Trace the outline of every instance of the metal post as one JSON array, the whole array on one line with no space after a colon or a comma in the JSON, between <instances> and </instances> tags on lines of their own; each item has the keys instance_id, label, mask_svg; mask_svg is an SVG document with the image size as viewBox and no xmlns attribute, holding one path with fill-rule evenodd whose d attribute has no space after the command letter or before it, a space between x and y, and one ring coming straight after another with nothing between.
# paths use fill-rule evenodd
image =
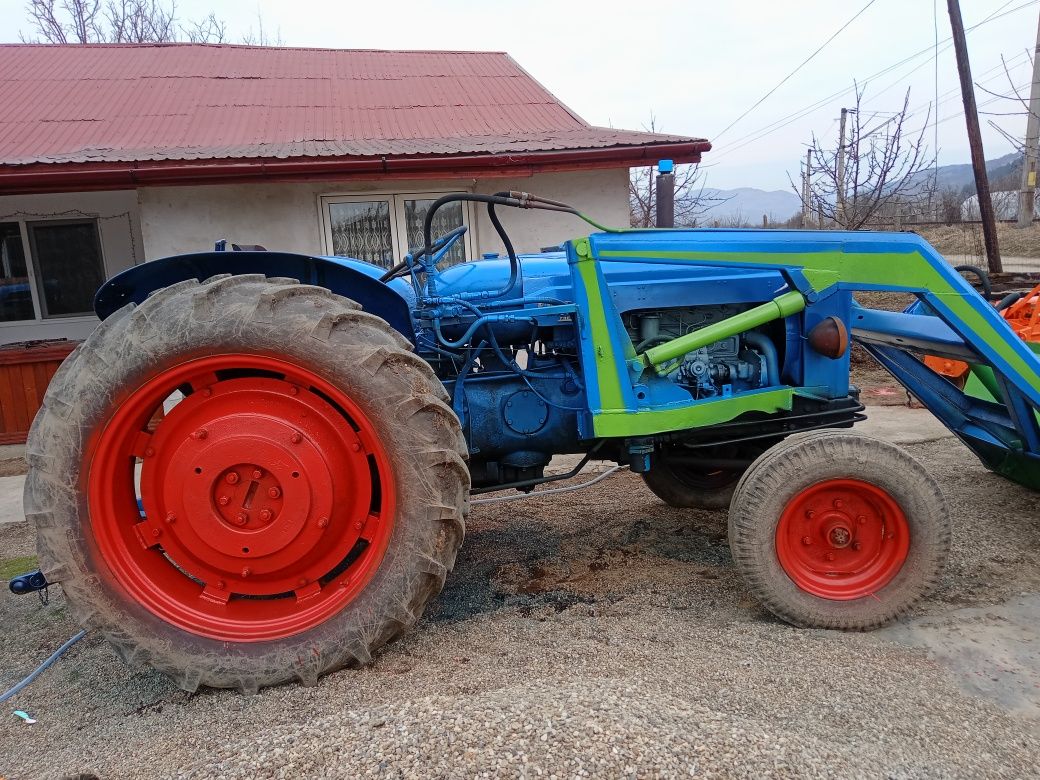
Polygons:
<instances>
[{"instance_id":1,"label":"metal post","mask_svg":"<svg viewBox=\"0 0 1040 780\"><path fill-rule=\"evenodd\" d=\"M672 160L661 160L658 164L658 173L656 179L656 228L669 228L674 227L674 165Z\"/></svg>"},{"instance_id":2,"label":"metal post","mask_svg":"<svg viewBox=\"0 0 1040 780\"><path fill-rule=\"evenodd\" d=\"M836 220L839 228L844 226L845 190L844 180L845 162L845 142L846 124L848 109L842 107L840 118L839 141L836 163Z\"/></svg>"},{"instance_id":3,"label":"metal post","mask_svg":"<svg viewBox=\"0 0 1040 780\"><path fill-rule=\"evenodd\" d=\"M1035 206L1035 192L1037 184L1038 150L1040 143L1040 23L1038 23L1037 41L1033 59L1033 73L1027 119L1023 164L1017 222L1017 227L1022 228L1029 227L1033 221Z\"/></svg>"},{"instance_id":4,"label":"metal post","mask_svg":"<svg viewBox=\"0 0 1040 780\"><path fill-rule=\"evenodd\" d=\"M991 273L999 273L1003 271L999 251L995 220L990 192L972 79L962 19L958 0L948 0L948 10L951 21L952 34L956 56L967 130L988 262L988 268Z\"/></svg>"},{"instance_id":5,"label":"metal post","mask_svg":"<svg viewBox=\"0 0 1040 780\"><path fill-rule=\"evenodd\" d=\"M802 183L802 227L809 228L812 217L812 208L811 201L812 197L811 182L811 173L812 149L808 149L806 153L806 160Z\"/></svg>"}]
</instances>

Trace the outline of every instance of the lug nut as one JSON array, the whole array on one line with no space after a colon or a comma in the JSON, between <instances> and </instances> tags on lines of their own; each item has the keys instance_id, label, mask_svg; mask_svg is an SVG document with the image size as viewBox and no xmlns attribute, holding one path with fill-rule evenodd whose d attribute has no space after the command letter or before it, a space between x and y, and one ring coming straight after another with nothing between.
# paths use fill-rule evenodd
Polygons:
<instances>
[{"instance_id":1,"label":"lug nut","mask_svg":"<svg viewBox=\"0 0 1040 780\"><path fill-rule=\"evenodd\" d=\"M297 444L302 441L302 436L299 432L295 431L291 434L290 439L292 443Z\"/></svg>"},{"instance_id":2,"label":"lug nut","mask_svg":"<svg viewBox=\"0 0 1040 780\"><path fill-rule=\"evenodd\" d=\"M857 518L857 522L862 525L867 523L867 516L859 515Z\"/></svg>"},{"instance_id":3,"label":"lug nut","mask_svg":"<svg viewBox=\"0 0 1040 780\"><path fill-rule=\"evenodd\" d=\"M276 487L270 487L267 492L269 497L273 499L277 499L281 496L281 492L280 488Z\"/></svg>"},{"instance_id":4,"label":"lug nut","mask_svg":"<svg viewBox=\"0 0 1040 780\"><path fill-rule=\"evenodd\" d=\"M206 438L208 434L208 430L201 428L192 433L192 437L197 440L201 440Z\"/></svg>"},{"instance_id":5,"label":"lug nut","mask_svg":"<svg viewBox=\"0 0 1040 780\"><path fill-rule=\"evenodd\" d=\"M168 524L172 524L176 521L176 517L173 513L169 513L166 517L165 520Z\"/></svg>"},{"instance_id":6,"label":"lug nut","mask_svg":"<svg viewBox=\"0 0 1040 780\"><path fill-rule=\"evenodd\" d=\"M322 517L316 522L319 528L324 528L328 527L329 523L329 517Z\"/></svg>"},{"instance_id":7,"label":"lug nut","mask_svg":"<svg viewBox=\"0 0 1040 780\"><path fill-rule=\"evenodd\" d=\"M221 580L218 580L215 587L219 590L221 590L225 589L226 585L225 581Z\"/></svg>"},{"instance_id":8,"label":"lug nut","mask_svg":"<svg viewBox=\"0 0 1040 780\"><path fill-rule=\"evenodd\" d=\"M833 506L837 509L841 509L844 505L843 501L840 499L835 499L833 502Z\"/></svg>"},{"instance_id":9,"label":"lug nut","mask_svg":"<svg viewBox=\"0 0 1040 780\"><path fill-rule=\"evenodd\" d=\"M150 457L154 456L155 452L155 451L153 447L147 447L144 453L146 457Z\"/></svg>"},{"instance_id":10,"label":"lug nut","mask_svg":"<svg viewBox=\"0 0 1040 780\"><path fill-rule=\"evenodd\" d=\"M854 541L851 546L853 550L858 551L861 549L861 543L858 541Z\"/></svg>"},{"instance_id":11,"label":"lug nut","mask_svg":"<svg viewBox=\"0 0 1040 780\"><path fill-rule=\"evenodd\" d=\"M811 520L815 515L815 511L813 510L807 510L805 513L805 518L809 520Z\"/></svg>"},{"instance_id":12,"label":"lug nut","mask_svg":"<svg viewBox=\"0 0 1040 780\"><path fill-rule=\"evenodd\" d=\"M255 469L252 473L252 479L257 480L259 480L263 475L262 471L259 469Z\"/></svg>"},{"instance_id":13,"label":"lug nut","mask_svg":"<svg viewBox=\"0 0 1040 780\"><path fill-rule=\"evenodd\" d=\"M239 512L234 521L237 526L245 525L248 521L248 515L243 512Z\"/></svg>"},{"instance_id":14,"label":"lug nut","mask_svg":"<svg viewBox=\"0 0 1040 780\"><path fill-rule=\"evenodd\" d=\"M223 506L227 506L230 501L230 497L223 495L218 498L219 505Z\"/></svg>"},{"instance_id":15,"label":"lug nut","mask_svg":"<svg viewBox=\"0 0 1040 780\"><path fill-rule=\"evenodd\" d=\"M803 536L802 541L803 545L807 545L805 546L811 545L811 538L808 536Z\"/></svg>"},{"instance_id":16,"label":"lug nut","mask_svg":"<svg viewBox=\"0 0 1040 780\"><path fill-rule=\"evenodd\" d=\"M354 528L359 531L363 528L364 524L362 521L356 521L354 524Z\"/></svg>"},{"instance_id":17,"label":"lug nut","mask_svg":"<svg viewBox=\"0 0 1040 780\"><path fill-rule=\"evenodd\" d=\"M259 512L259 517L261 521L266 522L270 521L272 518L272 513L269 509L265 508Z\"/></svg>"},{"instance_id":18,"label":"lug nut","mask_svg":"<svg viewBox=\"0 0 1040 780\"><path fill-rule=\"evenodd\" d=\"M356 452L360 451L362 448L360 443L355 441L352 445L352 450Z\"/></svg>"},{"instance_id":19,"label":"lug nut","mask_svg":"<svg viewBox=\"0 0 1040 780\"><path fill-rule=\"evenodd\" d=\"M243 578L247 578L251 575L252 571L249 567L244 567L241 571L241 577Z\"/></svg>"},{"instance_id":20,"label":"lug nut","mask_svg":"<svg viewBox=\"0 0 1040 780\"><path fill-rule=\"evenodd\" d=\"M229 484L233 485L238 483L240 479L239 475L235 472L230 472L225 476L225 481Z\"/></svg>"},{"instance_id":21,"label":"lug nut","mask_svg":"<svg viewBox=\"0 0 1040 780\"><path fill-rule=\"evenodd\" d=\"M162 530L159 528L154 528L151 533L153 537L158 537L162 534Z\"/></svg>"},{"instance_id":22,"label":"lug nut","mask_svg":"<svg viewBox=\"0 0 1040 780\"><path fill-rule=\"evenodd\" d=\"M294 396L298 394L299 393L299 389L295 385L291 385L288 391L290 395Z\"/></svg>"}]
</instances>

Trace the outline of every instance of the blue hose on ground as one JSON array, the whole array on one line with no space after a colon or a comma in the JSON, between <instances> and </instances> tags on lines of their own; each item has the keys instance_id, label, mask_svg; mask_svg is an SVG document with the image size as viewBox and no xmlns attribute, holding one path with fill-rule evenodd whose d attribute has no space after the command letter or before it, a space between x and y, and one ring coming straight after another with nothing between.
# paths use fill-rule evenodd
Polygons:
<instances>
[{"instance_id":1,"label":"blue hose on ground","mask_svg":"<svg viewBox=\"0 0 1040 780\"><path fill-rule=\"evenodd\" d=\"M65 652L86 635L86 630L81 630L67 641L38 667L23 680L0 696L0 703L6 702L31 683L41 674L63 655Z\"/></svg>"}]
</instances>

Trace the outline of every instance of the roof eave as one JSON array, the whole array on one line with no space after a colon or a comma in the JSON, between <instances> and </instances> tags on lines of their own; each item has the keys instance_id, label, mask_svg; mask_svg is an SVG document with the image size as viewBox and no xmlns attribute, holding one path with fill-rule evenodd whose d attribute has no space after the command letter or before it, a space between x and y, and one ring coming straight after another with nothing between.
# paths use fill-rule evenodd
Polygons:
<instances>
[{"instance_id":1,"label":"roof eave","mask_svg":"<svg viewBox=\"0 0 1040 780\"><path fill-rule=\"evenodd\" d=\"M674 142L544 151L422 156L346 157L303 157L292 159L257 158L80 163L41 163L13 166L0 165L0 194L111 190L153 186L179 186L239 183L258 181L290 181L356 179L423 179L436 178L524 176L541 172L648 166L661 159L671 159L678 163L698 163L711 144L698 138Z\"/></svg>"}]
</instances>

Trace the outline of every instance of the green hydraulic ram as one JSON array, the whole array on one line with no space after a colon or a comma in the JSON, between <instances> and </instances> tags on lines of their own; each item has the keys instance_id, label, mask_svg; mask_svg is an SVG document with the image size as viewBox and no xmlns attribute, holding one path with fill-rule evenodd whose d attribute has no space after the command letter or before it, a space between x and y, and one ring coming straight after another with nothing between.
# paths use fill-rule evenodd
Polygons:
<instances>
[{"instance_id":1,"label":"green hydraulic ram","mask_svg":"<svg viewBox=\"0 0 1040 780\"><path fill-rule=\"evenodd\" d=\"M655 367L726 338L742 333L769 322L795 314L804 310L806 303L804 296L800 292L791 291L765 303L716 323L686 334L645 351L641 357L644 365Z\"/></svg>"}]
</instances>

